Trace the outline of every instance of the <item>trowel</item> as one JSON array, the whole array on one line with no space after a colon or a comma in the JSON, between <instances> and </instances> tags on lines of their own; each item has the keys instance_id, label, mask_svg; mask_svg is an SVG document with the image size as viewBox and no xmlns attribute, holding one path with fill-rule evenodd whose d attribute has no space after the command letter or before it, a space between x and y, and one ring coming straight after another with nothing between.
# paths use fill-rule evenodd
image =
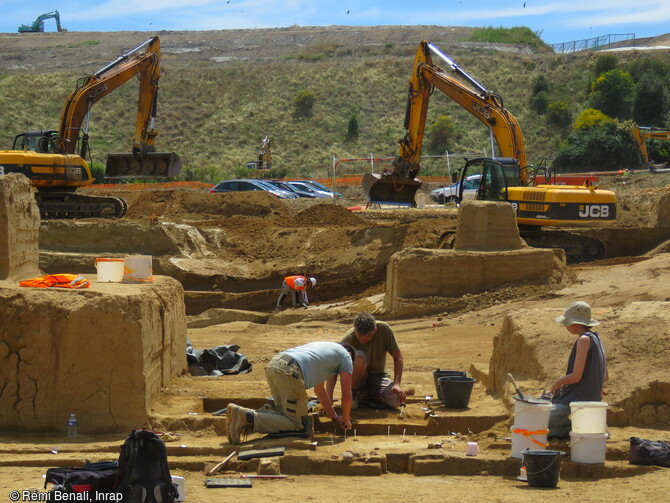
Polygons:
<instances>
[{"instance_id":1,"label":"trowel","mask_svg":"<svg viewBox=\"0 0 670 503\"><path fill-rule=\"evenodd\" d=\"M521 391L518 387L511 373L508 373L507 375L511 381L515 389L515 390L519 397L522 401L525 400L525 399Z\"/></svg>"}]
</instances>

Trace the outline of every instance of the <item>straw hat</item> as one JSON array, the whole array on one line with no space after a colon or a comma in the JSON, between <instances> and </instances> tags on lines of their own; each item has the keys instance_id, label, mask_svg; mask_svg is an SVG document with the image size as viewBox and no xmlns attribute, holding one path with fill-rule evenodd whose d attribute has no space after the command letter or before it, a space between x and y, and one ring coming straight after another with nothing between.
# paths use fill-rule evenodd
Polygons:
<instances>
[{"instance_id":1,"label":"straw hat","mask_svg":"<svg viewBox=\"0 0 670 503\"><path fill-rule=\"evenodd\" d=\"M600 324L598 321L591 318L591 309L590 305L582 301L574 302L567 308L563 314L555 320L567 327L573 324L579 324L590 327L596 326Z\"/></svg>"}]
</instances>

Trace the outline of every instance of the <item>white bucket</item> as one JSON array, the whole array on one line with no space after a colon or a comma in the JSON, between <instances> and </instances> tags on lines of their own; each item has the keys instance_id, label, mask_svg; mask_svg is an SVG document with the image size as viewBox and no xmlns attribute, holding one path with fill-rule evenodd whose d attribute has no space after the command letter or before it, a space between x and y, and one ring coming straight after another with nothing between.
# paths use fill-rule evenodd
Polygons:
<instances>
[{"instance_id":1,"label":"white bucket","mask_svg":"<svg viewBox=\"0 0 670 503\"><path fill-rule=\"evenodd\" d=\"M112 258L97 258L94 263L97 271L97 282L122 282L124 275L124 266L125 262L124 259Z\"/></svg>"},{"instance_id":2,"label":"white bucket","mask_svg":"<svg viewBox=\"0 0 670 503\"><path fill-rule=\"evenodd\" d=\"M586 401L582 402L570 402L571 411L570 418L572 425L571 430L576 433L597 433L601 434L607 432L607 425L606 420L608 404L605 402Z\"/></svg>"},{"instance_id":3,"label":"white bucket","mask_svg":"<svg viewBox=\"0 0 670 503\"><path fill-rule=\"evenodd\" d=\"M602 464L605 462L606 450L606 442L608 437L608 433L580 433L570 432L570 447L571 461L579 463L590 464Z\"/></svg>"},{"instance_id":4,"label":"white bucket","mask_svg":"<svg viewBox=\"0 0 670 503\"><path fill-rule=\"evenodd\" d=\"M177 491L177 496L175 500L177 502L181 502L185 501L186 494L186 490L185 481L184 477L178 476L171 476L172 483L176 485Z\"/></svg>"},{"instance_id":5,"label":"white bucket","mask_svg":"<svg viewBox=\"0 0 670 503\"><path fill-rule=\"evenodd\" d=\"M124 282L148 282L153 281L152 268L152 255L130 255L125 258L125 263L123 279Z\"/></svg>"},{"instance_id":6,"label":"white bucket","mask_svg":"<svg viewBox=\"0 0 670 503\"><path fill-rule=\"evenodd\" d=\"M515 398L514 419L514 425L511 429L512 433L512 457L522 459L522 452L528 449L533 450L541 450L546 449L547 443L548 426L551 407L550 401L543 401L536 403L530 403Z\"/></svg>"}]
</instances>

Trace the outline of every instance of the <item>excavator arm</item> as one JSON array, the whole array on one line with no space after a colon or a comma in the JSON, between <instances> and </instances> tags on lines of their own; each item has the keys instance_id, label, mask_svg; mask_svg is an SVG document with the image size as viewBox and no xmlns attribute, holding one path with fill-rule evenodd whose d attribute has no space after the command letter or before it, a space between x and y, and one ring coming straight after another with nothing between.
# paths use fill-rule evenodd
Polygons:
<instances>
[{"instance_id":1,"label":"excavator arm","mask_svg":"<svg viewBox=\"0 0 670 503\"><path fill-rule=\"evenodd\" d=\"M655 139L670 140L670 129L659 129L640 126L633 128L633 136L638 146L642 160L643 165L646 167L655 168L655 165L649 159L645 138Z\"/></svg>"},{"instance_id":2,"label":"excavator arm","mask_svg":"<svg viewBox=\"0 0 670 503\"><path fill-rule=\"evenodd\" d=\"M87 76L80 80L75 90L67 99L61 111L57 148L57 152L63 154L73 154L83 126L83 131L80 154L84 159L88 148L88 120L91 107L106 96L135 76L139 76L139 92L134 143L131 154L112 153L108 155L107 163L106 178L139 177L166 177L178 174L181 166L178 159L174 153L155 153L154 143L157 132L154 128L160 71L160 43L158 37L152 37L146 41L93 74Z\"/></svg>"},{"instance_id":3,"label":"excavator arm","mask_svg":"<svg viewBox=\"0 0 670 503\"><path fill-rule=\"evenodd\" d=\"M48 19L54 18L56 22L57 32L68 31L61 28L60 22L60 18L59 14L57 10L54 11L50 12L39 15L34 22L30 25L23 25L19 26L18 31L19 33L34 32L44 32L44 21Z\"/></svg>"},{"instance_id":4,"label":"excavator arm","mask_svg":"<svg viewBox=\"0 0 670 503\"><path fill-rule=\"evenodd\" d=\"M406 130L405 136L399 140L400 148L399 154L393 162L394 171L385 173L378 177L374 175L364 175L363 185L369 200L373 202L401 202L414 205L414 195L421 183L416 178L420 171L420 160L429 102L435 88L438 89L483 123L490 131L492 144L496 142L501 156L514 158L518 160L521 167L521 176L523 184L528 183L528 166L523 135L517 120L503 105L502 98L486 89L434 45L423 40L419 45L415 57L413 71L410 80L404 126ZM446 63L454 74L466 81L468 85L447 74L443 69L433 63L433 54Z\"/></svg>"},{"instance_id":5,"label":"excavator arm","mask_svg":"<svg viewBox=\"0 0 670 503\"><path fill-rule=\"evenodd\" d=\"M85 158L88 151L88 134L89 116L92 106L133 77L139 77L139 93L134 141L131 153L110 153L107 159L105 178L159 178L177 175L182 167L179 158L175 153L155 152L154 143L157 133L154 126L160 67L160 47L158 37L152 37L134 49L124 54L95 73L78 80L76 88L68 97L61 110L58 130L38 130L28 131L15 137L13 149L0 151L0 174L20 173L29 178L36 189L36 197L42 218L122 217L128 207L119 197L84 194L76 190L92 184L94 179Z\"/></svg>"}]
</instances>

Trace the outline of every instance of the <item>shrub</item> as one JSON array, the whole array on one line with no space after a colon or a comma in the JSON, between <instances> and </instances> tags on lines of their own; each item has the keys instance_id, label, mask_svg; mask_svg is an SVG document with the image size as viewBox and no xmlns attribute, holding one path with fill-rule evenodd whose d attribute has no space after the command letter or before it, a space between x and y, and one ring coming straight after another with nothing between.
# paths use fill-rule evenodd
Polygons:
<instances>
[{"instance_id":1,"label":"shrub","mask_svg":"<svg viewBox=\"0 0 670 503\"><path fill-rule=\"evenodd\" d=\"M651 57L645 57L645 58L634 60L628 66L628 71L636 82L638 82L646 76L652 75L658 77L667 81L670 76L670 64L663 60Z\"/></svg>"},{"instance_id":2,"label":"shrub","mask_svg":"<svg viewBox=\"0 0 670 503\"><path fill-rule=\"evenodd\" d=\"M561 127L565 127L569 126L572 120L572 116L566 103L559 101L560 102L555 102L548 105L547 114L547 118L549 123L555 126Z\"/></svg>"},{"instance_id":3,"label":"shrub","mask_svg":"<svg viewBox=\"0 0 670 503\"><path fill-rule=\"evenodd\" d=\"M597 77L607 72L615 69L618 63L618 59L615 55L611 54L603 54L599 55L596 61L594 70Z\"/></svg>"},{"instance_id":4,"label":"shrub","mask_svg":"<svg viewBox=\"0 0 670 503\"><path fill-rule=\"evenodd\" d=\"M543 92L549 92L549 81L545 74L542 73L536 77L533 83L532 88L532 95L534 96L539 94Z\"/></svg>"},{"instance_id":5,"label":"shrub","mask_svg":"<svg viewBox=\"0 0 670 503\"><path fill-rule=\"evenodd\" d=\"M496 28L491 27L481 28L475 28L471 36L471 41L490 42L512 44L521 44L530 46L536 48L547 47L540 37L528 27L517 26L519 27L506 28L502 27Z\"/></svg>"},{"instance_id":6,"label":"shrub","mask_svg":"<svg viewBox=\"0 0 670 503\"><path fill-rule=\"evenodd\" d=\"M106 168L101 162L93 161L90 165L91 176L95 179L94 183L103 184L105 183L105 172Z\"/></svg>"},{"instance_id":7,"label":"shrub","mask_svg":"<svg viewBox=\"0 0 670 503\"><path fill-rule=\"evenodd\" d=\"M295 116L300 117L307 118L312 116L313 112L313 108L316 101L316 95L312 91L308 90L303 90L295 97L294 101L295 111Z\"/></svg>"},{"instance_id":8,"label":"shrub","mask_svg":"<svg viewBox=\"0 0 670 503\"><path fill-rule=\"evenodd\" d=\"M540 115L544 115L547 111L548 106L549 102L548 94L546 91L542 91L530 97L529 103L532 110L536 113Z\"/></svg>"},{"instance_id":9,"label":"shrub","mask_svg":"<svg viewBox=\"0 0 670 503\"><path fill-rule=\"evenodd\" d=\"M638 150L632 139L630 132L630 126L611 120L597 126L575 130L562 144L554 160L554 166L562 171L589 171L593 170L614 171L625 168L636 166L638 162Z\"/></svg>"},{"instance_id":10,"label":"shrub","mask_svg":"<svg viewBox=\"0 0 670 503\"><path fill-rule=\"evenodd\" d=\"M441 115L430 126L427 131L428 141L426 148L429 154L441 154L451 147L457 136L456 129L452 120L447 115Z\"/></svg>"},{"instance_id":11,"label":"shrub","mask_svg":"<svg viewBox=\"0 0 670 503\"><path fill-rule=\"evenodd\" d=\"M589 108L582 111L577 118L573 127L576 130L580 130L603 126L607 123L611 123L615 121L600 111L600 110Z\"/></svg>"}]
</instances>

